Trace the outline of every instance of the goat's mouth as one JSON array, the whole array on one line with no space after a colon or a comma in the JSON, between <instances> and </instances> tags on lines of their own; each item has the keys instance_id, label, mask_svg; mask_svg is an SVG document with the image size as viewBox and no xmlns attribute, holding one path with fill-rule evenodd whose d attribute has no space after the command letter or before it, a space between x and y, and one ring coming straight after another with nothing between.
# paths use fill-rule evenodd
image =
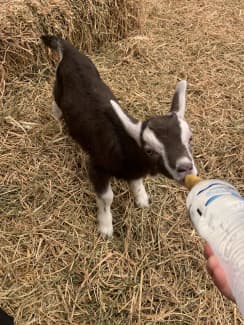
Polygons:
<instances>
[{"instance_id":1,"label":"goat's mouth","mask_svg":"<svg viewBox=\"0 0 244 325\"><path fill-rule=\"evenodd\" d=\"M185 176L190 175L198 176L196 175L198 174L196 169L194 166L192 169L188 171L180 172L176 173L178 174L178 178L177 176L175 179L179 184L184 185Z\"/></svg>"},{"instance_id":2,"label":"goat's mouth","mask_svg":"<svg viewBox=\"0 0 244 325\"><path fill-rule=\"evenodd\" d=\"M178 183L180 185L184 185L184 179L185 177L182 178L182 177L178 178L174 178L174 181Z\"/></svg>"}]
</instances>

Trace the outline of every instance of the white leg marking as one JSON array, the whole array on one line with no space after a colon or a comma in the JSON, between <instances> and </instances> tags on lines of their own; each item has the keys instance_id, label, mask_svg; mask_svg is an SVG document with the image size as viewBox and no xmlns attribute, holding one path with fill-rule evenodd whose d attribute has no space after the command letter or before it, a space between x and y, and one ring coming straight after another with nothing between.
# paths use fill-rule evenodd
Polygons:
<instances>
[{"instance_id":1,"label":"white leg marking","mask_svg":"<svg viewBox=\"0 0 244 325\"><path fill-rule=\"evenodd\" d=\"M137 179L139 180L134 180L129 183L130 187L131 190L135 198L135 201L137 206L142 208L144 207L148 207L149 205L149 199L144 186L143 183L143 179Z\"/></svg>"},{"instance_id":2,"label":"white leg marking","mask_svg":"<svg viewBox=\"0 0 244 325\"><path fill-rule=\"evenodd\" d=\"M56 120L60 120L62 116L62 112L60 108L58 106L55 101L53 101L52 106L52 111L53 115Z\"/></svg>"},{"instance_id":3,"label":"white leg marking","mask_svg":"<svg viewBox=\"0 0 244 325\"><path fill-rule=\"evenodd\" d=\"M111 205L113 200L113 191L112 193L111 185L109 184L107 189L102 195L98 196L97 197L98 217L98 229L102 236L107 237L112 237L113 233L112 216L110 208Z\"/></svg>"}]
</instances>

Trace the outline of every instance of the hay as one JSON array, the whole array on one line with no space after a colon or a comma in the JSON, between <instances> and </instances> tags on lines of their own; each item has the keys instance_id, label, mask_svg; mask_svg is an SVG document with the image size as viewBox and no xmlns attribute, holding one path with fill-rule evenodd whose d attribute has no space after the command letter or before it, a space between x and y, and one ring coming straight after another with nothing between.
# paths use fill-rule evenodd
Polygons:
<instances>
[{"instance_id":1,"label":"hay","mask_svg":"<svg viewBox=\"0 0 244 325\"><path fill-rule=\"evenodd\" d=\"M206 273L201 241L193 229L186 212L185 203L186 192L173 182L161 177L146 179L146 186L152 200L150 208L142 210L136 208L126 185L122 182L114 181L112 185L115 195L112 210L114 219L115 235L113 241L105 241L98 236L96 228L96 208L95 197L87 178L85 156L51 116L51 94L52 82L44 68L26 79L16 79L5 89L4 106L0 131L0 173L1 181L0 204L1 225L0 232L0 299L1 305L6 311L15 316L17 325L44 324L77 325L86 324L238 324L242 322L236 306L221 296ZM153 5L151 0L147 2L150 14L142 33L114 43L108 44L92 57L103 77L131 114L141 118L167 112L177 78L187 78L189 83L187 117L194 130L193 149L198 169L203 177L217 177L224 178L234 184L244 196L243 179L244 172L243 159L243 42L241 6L239 1L203 1L185 0L177 2L162 1ZM34 55L42 55L42 50Z\"/></svg>"},{"instance_id":2,"label":"hay","mask_svg":"<svg viewBox=\"0 0 244 325\"><path fill-rule=\"evenodd\" d=\"M47 33L55 34L71 40L75 46L85 51L89 52L96 50L107 42L118 40L128 36L128 32L140 28L140 20L141 6L140 1L124 0L115 1L107 0L44 0L39 1L35 0L26 0L24 1L5 1L1 3L0 20L0 62L6 71L6 78L9 73L16 75L24 74L23 78L37 72L41 69L40 64L46 61L45 52L40 50L40 35Z\"/></svg>"}]
</instances>

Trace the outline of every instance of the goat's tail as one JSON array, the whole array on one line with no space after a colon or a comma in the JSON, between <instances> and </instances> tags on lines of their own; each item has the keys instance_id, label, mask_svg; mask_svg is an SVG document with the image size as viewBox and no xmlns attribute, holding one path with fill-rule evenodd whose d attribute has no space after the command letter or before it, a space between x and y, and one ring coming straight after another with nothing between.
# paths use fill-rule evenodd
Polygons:
<instances>
[{"instance_id":1,"label":"goat's tail","mask_svg":"<svg viewBox=\"0 0 244 325\"><path fill-rule=\"evenodd\" d=\"M62 39L58 37L51 35L43 35L42 34L41 39L45 45L53 50L58 51L60 55L61 56L62 56L63 50L62 43Z\"/></svg>"}]
</instances>

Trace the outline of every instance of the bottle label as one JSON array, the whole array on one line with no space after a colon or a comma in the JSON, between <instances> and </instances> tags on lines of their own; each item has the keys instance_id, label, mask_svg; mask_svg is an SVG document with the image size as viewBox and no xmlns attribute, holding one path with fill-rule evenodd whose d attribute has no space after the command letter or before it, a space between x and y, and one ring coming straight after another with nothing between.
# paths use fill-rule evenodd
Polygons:
<instances>
[{"instance_id":1,"label":"bottle label","mask_svg":"<svg viewBox=\"0 0 244 325\"><path fill-rule=\"evenodd\" d=\"M242 200L244 200L238 192L230 185L222 184L218 182L215 182L211 184L200 190L197 194L197 196L204 195L207 200L205 203L205 206L207 206L211 203L215 201L217 199L223 196L231 196L231 198L236 198Z\"/></svg>"},{"instance_id":2,"label":"bottle label","mask_svg":"<svg viewBox=\"0 0 244 325\"><path fill-rule=\"evenodd\" d=\"M228 193L216 194L212 196L206 201L205 206L207 206L214 201L219 198L223 196L231 196L233 198L244 201L244 197L243 199L238 193L234 192L226 192Z\"/></svg>"}]
</instances>

